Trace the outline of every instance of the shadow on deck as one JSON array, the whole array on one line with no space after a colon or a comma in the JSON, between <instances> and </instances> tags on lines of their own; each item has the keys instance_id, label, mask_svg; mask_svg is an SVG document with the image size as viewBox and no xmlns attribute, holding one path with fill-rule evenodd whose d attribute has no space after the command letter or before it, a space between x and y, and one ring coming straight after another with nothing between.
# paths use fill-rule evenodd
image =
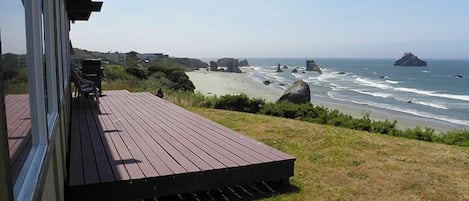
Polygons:
<instances>
[{"instance_id":1,"label":"shadow on deck","mask_svg":"<svg viewBox=\"0 0 469 201\"><path fill-rule=\"evenodd\" d=\"M294 187L276 188L277 184L286 184L293 174L295 158L247 137L148 93L130 93L126 91L105 91L106 96L100 99L99 111L94 104L85 100L75 101L72 109L69 166L69 195L71 200L123 200L173 196L195 195L196 200L200 200L197 196L227 195L231 194L236 198L245 200L249 197L255 199L256 195L248 196L254 191L267 196L280 192L296 191ZM245 188L251 189L246 196L239 196Z\"/></svg>"}]
</instances>

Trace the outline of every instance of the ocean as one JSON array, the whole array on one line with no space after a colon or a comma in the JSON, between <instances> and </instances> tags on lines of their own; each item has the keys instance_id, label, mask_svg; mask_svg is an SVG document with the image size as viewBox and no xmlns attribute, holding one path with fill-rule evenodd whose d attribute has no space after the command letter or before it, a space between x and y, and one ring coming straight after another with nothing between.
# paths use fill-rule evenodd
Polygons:
<instances>
[{"instance_id":1,"label":"ocean","mask_svg":"<svg viewBox=\"0 0 469 201\"><path fill-rule=\"evenodd\" d=\"M459 129L469 129L469 60L427 60L428 67L407 67L393 66L395 59L314 59L316 63L321 69L323 73L304 71L307 58L248 58L250 65L249 77L258 82L271 81L268 87L284 91L294 80L303 80L310 85L313 104L315 100L339 102L364 105L380 109L401 112L448 123ZM276 70L278 62L284 71L277 74ZM293 68L299 68L298 73L292 73ZM287 65L288 69L282 67Z\"/></svg>"}]
</instances>

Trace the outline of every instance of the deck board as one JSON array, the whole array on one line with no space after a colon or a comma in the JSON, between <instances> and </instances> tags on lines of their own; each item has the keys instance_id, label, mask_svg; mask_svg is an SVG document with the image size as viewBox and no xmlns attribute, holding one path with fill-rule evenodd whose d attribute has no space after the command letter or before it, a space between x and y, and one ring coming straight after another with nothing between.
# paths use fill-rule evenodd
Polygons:
<instances>
[{"instance_id":1,"label":"deck board","mask_svg":"<svg viewBox=\"0 0 469 201\"><path fill-rule=\"evenodd\" d=\"M153 112L161 112L164 116L173 115L179 117L174 119L177 121L178 125L184 125L185 129L192 129L188 131L189 135L194 135L212 147L218 148L222 148L229 152L229 151L234 152L237 157L242 160L246 160L252 163L261 162L263 161L252 156L252 152L244 146L235 141L232 143L225 138L220 139L218 133L212 131L205 128L206 124L196 122L196 120L187 118L190 114L185 113L181 114L174 111L164 105L154 105L158 102L154 102L153 105L151 104L144 106L152 110L157 110ZM146 97L142 97L144 101L148 101L145 99L152 98L147 96ZM229 149L233 147L237 149Z\"/></svg>"},{"instance_id":2,"label":"deck board","mask_svg":"<svg viewBox=\"0 0 469 201\"><path fill-rule=\"evenodd\" d=\"M285 179L293 175L293 171L295 158L220 125L212 121L174 105L149 93L133 93L123 90L105 92L106 96L101 98L99 111L90 99L77 100L72 108L71 131L69 186L72 200L123 200L192 192L256 182Z\"/></svg>"}]
</instances>

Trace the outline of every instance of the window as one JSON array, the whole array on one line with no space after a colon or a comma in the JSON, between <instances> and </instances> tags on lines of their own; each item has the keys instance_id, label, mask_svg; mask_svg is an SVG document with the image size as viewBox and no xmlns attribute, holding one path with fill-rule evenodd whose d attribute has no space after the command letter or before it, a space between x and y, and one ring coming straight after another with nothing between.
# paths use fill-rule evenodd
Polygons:
<instances>
[{"instance_id":1,"label":"window","mask_svg":"<svg viewBox=\"0 0 469 201\"><path fill-rule=\"evenodd\" d=\"M14 0L10 1L0 1L0 24L2 36L2 58L9 60L8 69L10 77L4 80L6 89L6 114L8 127L7 132L10 155L14 200L31 200L38 183L39 176L44 160L50 134L55 127L57 119L57 81L56 77L57 57L55 53L55 16L48 14L55 6L48 0L43 1L39 0Z\"/></svg>"},{"instance_id":2,"label":"window","mask_svg":"<svg viewBox=\"0 0 469 201\"><path fill-rule=\"evenodd\" d=\"M25 13L21 1L0 1L0 23L2 39L2 54L4 71L5 101L5 113L7 121L7 134L10 156L10 166L13 182L17 181L32 148L31 118L30 113L30 107L28 89L28 75L26 38L25 21Z\"/></svg>"}]
</instances>

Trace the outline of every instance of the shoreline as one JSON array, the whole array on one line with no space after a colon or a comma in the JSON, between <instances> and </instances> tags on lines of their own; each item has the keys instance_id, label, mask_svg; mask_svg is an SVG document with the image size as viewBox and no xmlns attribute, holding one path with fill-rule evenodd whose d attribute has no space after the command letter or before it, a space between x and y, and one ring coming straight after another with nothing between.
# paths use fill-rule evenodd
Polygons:
<instances>
[{"instance_id":1,"label":"shoreline","mask_svg":"<svg viewBox=\"0 0 469 201\"><path fill-rule=\"evenodd\" d=\"M186 73L196 88L196 92L200 92L205 95L214 95L239 94L243 93L252 98L260 98L264 99L268 102L274 102L282 95L283 91L278 89L274 89L254 80L248 76L249 69L243 69L243 73L238 73L216 72L198 70ZM397 127L400 129L413 129L417 126L423 129L426 127L433 128L438 133L458 129L462 130L468 128L463 126L439 120L419 116L402 112L380 108L368 105L363 105L336 100L324 97L313 96L312 95L312 104L319 105L332 109L336 109L345 114L348 114L356 118L362 118L365 113L369 113L372 120L391 121L397 120Z\"/></svg>"}]
</instances>

